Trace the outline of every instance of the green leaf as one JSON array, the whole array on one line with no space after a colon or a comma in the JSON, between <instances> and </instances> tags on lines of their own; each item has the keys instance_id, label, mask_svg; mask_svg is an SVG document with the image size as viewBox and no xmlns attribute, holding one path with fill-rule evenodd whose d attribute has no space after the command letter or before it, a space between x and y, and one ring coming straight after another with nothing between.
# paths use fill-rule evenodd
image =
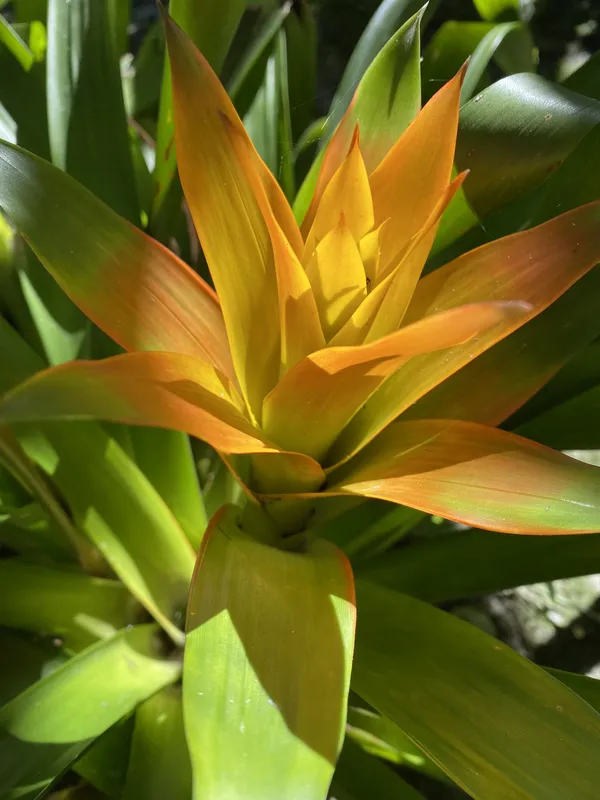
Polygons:
<instances>
[{"instance_id":1,"label":"green leaf","mask_svg":"<svg viewBox=\"0 0 600 800\"><path fill-rule=\"evenodd\" d=\"M50 673L66 660L66 656L60 651L54 643L17 631L4 628L0 628L0 706L4 705L41 678Z\"/></svg>"},{"instance_id":2,"label":"green leaf","mask_svg":"<svg viewBox=\"0 0 600 800\"><path fill-rule=\"evenodd\" d=\"M45 81L45 66L43 62L34 63L29 71L25 71L7 48L0 46L0 73L2 77L0 84L0 101L14 121L17 127L16 134L17 142L45 158L49 158L49 149L46 110Z\"/></svg>"},{"instance_id":3,"label":"green leaf","mask_svg":"<svg viewBox=\"0 0 600 800\"><path fill-rule=\"evenodd\" d=\"M344 119L344 141L350 144L355 125L359 123L362 150L369 168L373 169L414 118L419 110L421 97L420 68L420 34L422 11L406 20L408 12L419 4L386 0L379 8L365 31L349 63L323 128L322 146L328 142L351 102L351 111ZM298 220L303 219L314 192L325 150L321 149L301 187L294 203L294 213Z\"/></svg>"},{"instance_id":4,"label":"green leaf","mask_svg":"<svg viewBox=\"0 0 600 800\"><path fill-rule=\"evenodd\" d=\"M600 779L600 766L596 757L600 735L600 717L588 705L559 682L503 644L461 620L413 598L361 581L357 584L361 623L358 629L352 687L375 708L392 719L470 795L478 800L528 800L532 798L594 800Z\"/></svg>"},{"instance_id":5,"label":"green leaf","mask_svg":"<svg viewBox=\"0 0 600 800\"><path fill-rule=\"evenodd\" d=\"M406 66L409 70L408 81L414 85L415 77L411 68L416 50L418 63L418 29L420 18L413 19L423 7L423 0L383 0L364 31L351 56L330 106L328 118L328 128L323 144L327 141L344 115L361 80L380 52L393 37L397 47L391 46L387 56L373 74L373 79L379 92L379 98L370 98L370 106L374 110L384 97L387 101L383 108L389 108L390 94L400 102L400 109L406 103L405 107L409 114L414 111L413 86L410 86L409 100L403 99L400 86L404 81L403 70ZM401 37L393 36L413 17L411 24L405 28ZM389 73L395 55L398 59L393 73ZM427 11L430 16L436 3L430 2ZM367 91L365 86L364 91L366 97ZM408 122L403 122L405 128Z\"/></svg>"},{"instance_id":6,"label":"green leaf","mask_svg":"<svg viewBox=\"0 0 600 800\"><path fill-rule=\"evenodd\" d=\"M588 131L600 121L600 103L557 86L538 76L526 74L507 77L491 86L464 106L461 113L456 155L456 166L459 171L470 169L470 175L464 186L465 194L474 211L482 218L540 184L567 156Z\"/></svg>"},{"instance_id":7,"label":"green leaf","mask_svg":"<svg viewBox=\"0 0 600 800\"><path fill-rule=\"evenodd\" d=\"M200 543L208 522L188 435L175 431L169 431L156 428L140 428L132 426L129 432L131 438L136 463L163 499L177 520L195 551Z\"/></svg>"},{"instance_id":8,"label":"green leaf","mask_svg":"<svg viewBox=\"0 0 600 800\"><path fill-rule=\"evenodd\" d=\"M16 143L17 126L15 121L4 106L0 102L0 138L4 139L12 143Z\"/></svg>"},{"instance_id":9,"label":"green leaf","mask_svg":"<svg viewBox=\"0 0 600 800\"><path fill-rule=\"evenodd\" d=\"M49 0L48 15L47 92L48 116L52 161L73 176L121 215L139 224L139 209L129 143L116 46L111 28L108 4L85 0Z\"/></svg>"},{"instance_id":10,"label":"green leaf","mask_svg":"<svg viewBox=\"0 0 600 800\"><path fill-rule=\"evenodd\" d=\"M450 21L442 25L430 42L424 55L422 67L422 78L425 100L429 99L442 85L453 77L470 56L470 61L461 92L461 103L466 103L478 89L490 82L485 82L487 68L496 55L508 54L505 65L505 72L533 71L533 44L528 29L523 24L515 22L496 25L482 22L460 22Z\"/></svg>"},{"instance_id":11,"label":"green leaf","mask_svg":"<svg viewBox=\"0 0 600 800\"><path fill-rule=\"evenodd\" d=\"M563 82L564 87L572 91L577 92L600 101L600 50L592 55L589 59Z\"/></svg>"},{"instance_id":12,"label":"green leaf","mask_svg":"<svg viewBox=\"0 0 600 800\"><path fill-rule=\"evenodd\" d=\"M600 318L598 300L600 289L600 270L593 270L537 317L464 367L427 395L408 411L408 416L415 418L439 415L439 409L444 408L444 418L469 419L495 425L500 424L528 400L560 369L600 333ZM600 185L596 179L600 169L600 126L596 125L579 143L533 197L529 195L515 207L516 213L508 209L499 229L494 230L492 221L486 223L485 240L512 233L517 225L518 229L540 224L563 212L600 198ZM535 397L506 424L511 429L536 416L541 403ZM471 238L468 243L460 243L460 250L476 247L483 241ZM550 402L541 410L545 410L560 399L569 399L578 391L574 390ZM581 390L591 388L597 381L593 380L581 386Z\"/></svg>"},{"instance_id":13,"label":"green leaf","mask_svg":"<svg viewBox=\"0 0 600 800\"><path fill-rule=\"evenodd\" d=\"M343 737L354 628L354 609L351 573L340 550L321 540L312 541L305 552L288 552L257 542L237 526L235 509L230 506L213 519L198 560L188 607L186 650L184 660L184 716L194 775L194 797L198 800L243 796L247 800L278 800L283 797L311 800L325 797Z\"/></svg>"},{"instance_id":14,"label":"green leaf","mask_svg":"<svg viewBox=\"0 0 600 800\"><path fill-rule=\"evenodd\" d=\"M404 732L390 720L376 712L354 694L348 712L347 735L366 752L402 767L416 771L434 778L439 781L450 783L449 779L433 761L427 757Z\"/></svg>"},{"instance_id":15,"label":"green leaf","mask_svg":"<svg viewBox=\"0 0 600 800\"><path fill-rule=\"evenodd\" d=\"M90 423L53 423L43 426L24 425L14 429L24 451L53 479L66 501L75 522L89 537L125 584L176 641L182 641L183 635L173 620L184 606L193 564L193 551L170 510L128 454L98 425ZM39 359L0 316L0 391L4 391L41 368Z\"/></svg>"},{"instance_id":16,"label":"green leaf","mask_svg":"<svg viewBox=\"0 0 600 800\"><path fill-rule=\"evenodd\" d=\"M71 767L74 771L97 789L110 797L120 798L125 781L129 762L131 743L136 714L132 713L115 724L99 737Z\"/></svg>"},{"instance_id":17,"label":"green leaf","mask_svg":"<svg viewBox=\"0 0 600 800\"><path fill-rule=\"evenodd\" d=\"M286 36L280 31L276 36L272 52L267 61L264 78L244 119L244 124L258 152L271 171L278 179L287 197L291 199L294 193L294 170L290 107L287 79L288 70Z\"/></svg>"},{"instance_id":18,"label":"green leaf","mask_svg":"<svg viewBox=\"0 0 600 800\"><path fill-rule=\"evenodd\" d=\"M4 797L38 797L82 752L95 739L153 693L177 680L180 668L176 661L161 658L157 651L157 628L151 624L136 627L90 647L32 686L0 709L0 784Z\"/></svg>"},{"instance_id":19,"label":"green leaf","mask_svg":"<svg viewBox=\"0 0 600 800\"><path fill-rule=\"evenodd\" d=\"M38 500L41 506L48 514L77 553L83 566L89 567L93 561L93 555L90 546L81 533L73 524L46 482L23 450L16 438L8 428L0 425L0 461L29 493Z\"/></svg>"},{"instance_id":20,"label":"green leaf","mask_svg":"<svg viewBox=\"0 0 600 800\"><path fill-rule=\"evenodd\" d=\"M496 592L518 586L589 574L600 571L600 534L564 536L515 536L474 529L470 529L425 540L416 541L407 546L381 555L356 568L361 577L434 604Z\"/></svg>"},{"instance_id":21,"label":"green leaf","mask_svg":"<svg viewBox=\"0 0 600 800\"><path fill-rule=\"evenodd\" d=\"M131 621L134 604L125 587L117 581L91 577L75 570L57 569L25 562L15 558L0 559L0 625L59 637L70 650L80 650L97 641L112 636Z\"/></svg>"},{"instance_id":22,"label":"green leaf","mask_svg":"<svg viewBox=\"0 0 600 800\"><path fill-rule=\"evenodd\" d=\"M172 0L169 6L169 14L173 19L187 34L202 53L216 72L220 71L226 55L245 8L245 0L206 0L200 4L195 0ZM170 72L167 59L165 60L156 141L156 164L154 174L153 202L150 217L150 225L157 225L156 218L166 198L176 170L176 160L174 144L174 127ZM180 187L177 192L177 198L181 198Z\"/></svg>"},{"instance_id":23,"label":"green leaf","mask_svg":"<svg viewBox=\"0 0 600 800\"><path fill-rule=\"evenodd\" d=\"M260 84L260 80L256 81L256 73L265 68L274 40L291 10L291 4L287 2L272 10L260 21L258 29L254 35L227 83L227 90L241 117L248 111L254 96Z\"/></svg>"},{"instance_id":24,"label":"green leaf","mask_svg":"<svg viewBox=\"0 0 600 800\"><path fill-rule=\"evenodd\" d=\"M388 767L376 758L365 753L362 749L347 738L343 747L332 784L332 791L335 796L336 800L371 800L375 797L379 800L426 800L423 796L397 775Z\"/></svg>"},{"instance_id":25,"label":"green leaf","mask_svg":"<svg viewBox=\"0 0 600 800\"><path fill-rule=\"evenodd\" d=\"M0 43L4 45L17 60L23 69L27 71L31 68L35 60L34 54L30 48L17 32L14 27L10 25L3 15L0 14Z\"/></svg>"},{"instance_id":26,"label":"green leaf","mask_svg":"<svg viewBox=\"0 0 600 800\"><path fill-rule=\"evenodd\" d=\"M181 690L177 687L167 687L144 702L136 711L128 772L122 796L123 800L137 800L141 798L145 800L188 800L191 796L192 780L190 760L184 733L181 696Z\"/></svg>"},{"instance_id":27,"label":"green leaf","mask_svg":"<svg viewBox=\"0 0 600 800\"><path fill-rule=\"evenodd\" d=\"M473 0L475 6L480 15L483 19L492 20L502 17L507 13L513 17L517 15L520 7L520 0Z\"/></svg>"}]
</instances>

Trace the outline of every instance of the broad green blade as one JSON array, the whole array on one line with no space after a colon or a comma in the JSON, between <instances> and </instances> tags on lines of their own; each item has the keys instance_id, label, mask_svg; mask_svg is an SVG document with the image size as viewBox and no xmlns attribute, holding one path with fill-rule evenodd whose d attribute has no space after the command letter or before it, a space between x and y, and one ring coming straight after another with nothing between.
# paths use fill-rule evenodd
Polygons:
<instances>
[{"instance_id":1,"label":"broad green blade","mask_svg":"<svg viewBox=\"0 0 600 800\"><path fill-rule=\"evenodd\" d=\"M47 94L49 131L53 162L72 175L117 212L135 223L139 223L139 207L134 178L121 85L117 47L111 23L111 13L107 2L98 3L93 0L49 0L48 13Z\"/></svg>"},{"instance_id":2,"label":"broad green blade","mask_svg":"<svg viewBox=\"0 0 600 800\"><path fill-rule=\"evenodd\" d=\"M44 427L27 425L15 428L19 441L26 452L53 480L66 500L76 525L86 533L128 588L165 628L172 638L181 641L183 635L173 620L179 616L184 606L193 565L193 551L170 510L125 450L98 425L85 423L59 425L54 423ZM39 357L32 352L0 316L0 390L5 391L27 375L40 369Z\"/></svg>"},{"instance_id":3,"label":"broad green blade","mask_svg":"<svg viewBox=\"0 0 600 800\"><path fill-rule=\"evenodd\" d=\"M371 800L375 798L379 800L426 800L423 796L393 772L391 768L382 763L375 757L367 754L357 745L347 738L343 747L332 784L332 792L337 800Z\"/></svg>"},{"instance_id":4,"label":"broad green blade","mask_svg":"<svg viewBox=\"0 0 600 800\"><path fill-rule=\"evenodd\" d=\"M169 431L156 428L140 428L132 426L129 432L131 439L136 463L166 503L185 533L195 551L201 542L208 520L200 488L189 437L177 431Z\"/></svg>"},{"instance_id":5,"label":"broad green blade","mask_svg":"<svg viewBox=\"0 0 600 800\"><path fill-rule=\"evenodd\" d=\"M598 412L600 408L600 386L597 386L549 410L527 423L519 427L519 433L534 440L560 450L595 450L600 449L600 431L598 425Z\"/></svg>"},{"instance_id":6,"label":"broad green blade","mask_svg":"<svg viewBox=\"0 0 600 800\"><path fill-rule=\"evenodd\" d=\"M531 800L538 797L547 800L594 800L600 780L600 765L596 756L600 740L600 715L559 682L503 644L457 618L412 598L359 580L358 599L361 616L353 672L353 688L375 708L392 719L475 800Z\"/></svg>"},{"instance_id":7,"label":"broad green blade","mask_svg":"<svg viewBox=\"0 0 600 800\"><path fill-rule=\"evenodd\" d=\"M24 691L38 680L51 672L66 661L66 656L53 642L6 628L0 628L0 706L4 705Z\"/></svg>"},{"instance_id":8,"label":"broad green blade","mask_svg":"<svg viewBox=\"0 0 600 800\"><path fill-rule=\"evenodd\" d=\"M154 624L135 627L87 649L38 682L0 709L0 797L38 797L83 751L91 742L152 694L177 680L180 670L178 661L161 658L157 628Z\"/></svg>"},{"instance_id":9,"label":"broad green blade","mask_svg":"<svg viewBox=\"0 0 600 800\"><path fill-rule=\"evenodd\" d=\"M190 760L184 733L181 694L180 687L167 687L140 705L136 712L127 776L122 795L123 800L189 800L192 792L192 778Z\"/></svg>"},{"instance_id":10,"label":"broad green blade","mask_svg":"<svg viewBox=\"0 0 600 800\"><path fill-rule=\"evenodd\" d=\"M126 778L130 754L131 742L135 720L135 712L115 724L97 739L70 768L100 791L109 797L120 798Z\"/></svg>"},{"instance_id":11,"label":"broad green blade","mask_svg":"<svg viewBox=\"0 0 600 800\"><path fill-rule=\"evenodd\" d=\"M389 762L418 772L446 783L451 781L434 762L391 720L377 712L354 693L351 692L351 703L348 710L347 736L368 753Z\"/></svg>"},{"instance_id":12,"label":"broad green blade","mask_svg":"<svg viewBox=\"0 0 600 800\"><path fill-rule=\"evenodd\" d=\"M92 577L74 570L58 569L30 563L14 558L0 559L0 625L58 637L71 650L80 650L97 641L114 635L117 631L133 621L136 611L135 604L124 585L117 581Z\"/></svg>"},{"instance_id":13,"label":"broad green blade","mask_svg":"<svg viewBox=\"0 0 600 800\"><path fill-rule=\"evenodd\" d=\"M195 0L173 0L169 5L169 15L187 34L209 62L215 71L219 72L224 60L246 5L245 0L206 0L200 4ZM168 59L165 59L156 142L156 165L154 173L153 202L150 217L151 228L160 211L176 171L176 157L174 145L174 123L170 73ZM182 190L178 187L178 197Z\"/></svg>"},{"instance_id":14,"label":"broad green blade","mask_svg":"<svg viewBox=\"0 0 600 800\"><path fill-rule=\"evenodd\" d=\"M385 27L385 39L380 42L376 37L371 44L377 43L377 49L369 54L369 60L360 64L341 98L332 102L330 113L323 125L321 143L328 143L340 122L335 137L327 149L321 149L299 191L294 203L294 212L297 219L303 221L317 187L321 194L325 185L346 156L357 124L359 125L361 149L368 170L372 171L416 116L421 103L420 52L420 30L422 22L422 12L411 17L399 9L407 3L383 2L370 24L374 23L385 12L389 27ZM419 4L409 3L408 7L417 9ZM353 66L351 58L347 71ZM355 55L361 46L359 41ZM367 36L368 27L363 37Z\"/></svg>"},{"instance_id":15,"label":"broad green blade","mask_svg":"<svg viewBox=\"0 0 600 800\"><path fill-rule=\"evenodd\" d=\"M527 27L518 22L510 22L497 25L486 23L460 22L451 21L444 24L437 32L429 44L424 56L422 68L422 80L426 100L430 97L459 70L466 59L470 58L461 93L461 103L466 103L477 91L490 82L486 78L487 68L496 55L505 53L510 55L505 71L510 72L533 71L533 43Z\"/></svg>"},{"instance_id":16,"label":"broad green blade","mask_svg":"<svg viewBox=\"0 0 600 800\"><path fill-rule=\"evenodd\" d=\"M519 0L474 0L474 4L481 17L489 20L493 20L506 14L517 17L520 5Z\"/></svg>"},{"instance_id":17,"label":"broad green blade","mask_svg":"<svg viewBox=\"0 0 600 800\"><path fill-rule=\"evenodd\" d=\"M287 796L296 800L325 800L343 737L355 620L352 577L344 555L329 543L315 539L305 552L286 552L258 542L238 527L236 510L231 507L216 515L202 545L188 607L186 647L184 661L184 718L194 771L194 800L219 800L242 797L246 800L279 800Z\"/></svg>"},{"instance_id":18,"label":"broad green blade","mask_svg":"<svg viewBox=\"0 0 600 800\"><path fill-rule=\"evenodd\" d=\"M456 155L456 166L459 171L469 168L470 174L464 188L467 199L477 214L483 217L541 184L551 170L561 163L586 133L600 121L600 103L557 86L538 76L525 73L508 77L496 83L472 100L462 109Z\"/></svg>"},{"instance_id":19,"label":"broad green blade","mask_svg":"<svg viewBox=\"0 0 600 800\"><path fill-rule=\"evenodd\" d=\"M192 354L217 365L227 374L231 372L230 358L222 316L215 293L172 253L123 219L68 175L44 161L12 145L0 143L0 204L53 277L90 319L126 350L161 350Z\"/></svg>"},{"instance_id":20,"label":"broad green blade","mask_svg":"<svg viewBox=\"0 0 600 800\"><path fill-rule=\"evenodd\" d=\"M455 599L488 594L523 585L585 575L600 572L600 535L576 535L565 537L509 536L495 532L472 529L412 543L406 547L383 554L356 568L361 577L435 604Z\"/></svg>"},{"instance_id":21,"label":"broad green blade","mask_svg":"<svg viewBox=\"0 0 600 800\"><path fill-rule=\"evenodd\" d=\"M367 70L383 47L406 22L424 6L422 0L383 0L368 24L351 56L330 106L330 112L328 118L328 129L323 141L323 145L333 133L351 102L354 93ZM427 8L430 16L436 4L435 0ZM395 73L392 85L396 85L399 76Z\"/></svg>"}]
</instances>

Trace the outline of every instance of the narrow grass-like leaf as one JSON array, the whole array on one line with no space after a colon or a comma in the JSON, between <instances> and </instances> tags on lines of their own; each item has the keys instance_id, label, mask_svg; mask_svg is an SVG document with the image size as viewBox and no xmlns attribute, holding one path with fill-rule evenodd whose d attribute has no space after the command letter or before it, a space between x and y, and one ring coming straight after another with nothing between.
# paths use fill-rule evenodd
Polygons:
<instances>
[{"instance_id":1,"label":"narrow grass-like leaf","mask_svg":"<svg viewBox=\"0 0 600 800\"><path fill-rule=\"evenodd\" d=\"M49 0L48 11L47 95L49 130L53 163L67 171L116 211L135 223L139 223L139 207L132 164L119 69L117 46L111 24L111 16L108 3L97 3L92 0Z\"/></svg>"},{"instance_id":2,"label":"narrow grass-like leaf","mask_svg":"<svg viewBox=\"0 0 600 800\"><path fill-rule=\"evenodd\" d=\"M276 800L288 796L303 800L325 799L343 736L354 629L353 581L345 557L331 544L315 540L305 552L286 552L258 542L237 527L235 509L230 508L214 517L199 556L188 607L186 647L184 661L184 718L194 775L195 800L215 800L243 795L248 800Z\"/></svg>"},{"instance_id":3,"label":"narrow grass-like leaf","mask_svg":"<svg viewBox=\"0 0 600 800\"><path fill-rule=\"evenodd\" d=\"M156 691L176 681L181 667L176 661L164 659L157 649L157 627L152 625L135 627L86 649L5 705L0 711L0 797L40 796L91 742Z\"/></svg>"},{"instance_id":4,"label":"narrow grass-like leaf","mask_svg":"<svg viewBox=\"0 0 600 800\"><path fill-rule=\"evenodd\" d=\"M594 800L600 778L600 767L595 757L600 737L600 716L565 686L503 644L459 619L404 595L359 580L357 588L361 614L353 673L353 688L374 707L391 718L463 788L476 800L528 800L532 798Z\"/></svg>"}]
</instances>

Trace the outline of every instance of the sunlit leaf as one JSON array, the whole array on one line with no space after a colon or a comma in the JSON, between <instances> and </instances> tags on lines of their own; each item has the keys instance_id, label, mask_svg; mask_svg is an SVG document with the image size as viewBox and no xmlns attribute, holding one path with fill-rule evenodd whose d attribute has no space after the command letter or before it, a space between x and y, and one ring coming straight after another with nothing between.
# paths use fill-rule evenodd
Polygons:
<instances>
[{"instance_id":1,"label":"sunlit leaf","mask_svg":"<svg viewBox=\"0 0 600 800\"><path fill-rule=\"evenodd\" d=\"M7 796L38 797L77 757L96 738L142 701L159 689L177 680L181 668L176 661L161 658L157 651L156 626L147 625L133 628L87 649L19 695L0 710L0 784Z\"/></svg>"},{"instance_id":2,"label":"sunlit leaf","mask_svg":"<svg viewBox=\"0 0 600 800\"><path fill-rule=\"evenodd\" d=\"M242 795L249 800L278 800L285 796L310 799L325 797L343 737L354 625L352 576L342 554L334 546L319 540L309 545L306 552L285 552L258 542L236 526L235 510L228 510L214 517L200 553L188 607L187 636L184 664L184 716L194 775L194 796L199 799Z\"/></svg>"},{"instance_id":3,"label":"sunlit leaf","mask_svg":"<svg viewBox=\"0 0 600 800\"><path fill-rule=\"evenodd\" d=\"M530 800L534 797L594 799L600 777L596 755L600 733L600 716L570 690L502 643L453 616L401 594L359 580L357 587L361 619L358 629L352 687L374 707L391 718L471 796L480 800Z\"/></svg>"},{"instance_id":4,"label":"sunlit leaf","mask_svg":"<svg viewBox=\"0 0 600 800\"><path fill-rule=\"evenodd\" d=\"M533 534L600 533L600 470L511 433L471 423L443 420L423 420L393 424L336 474L331 475L332 489L388 500L473 526L510 533Z\"/></svg>"},{"instance_id":5,"label":"sunlit leaf","mask_svg":"<svg viewBox=\"0 0 600 800\"><path fill-rule=\"evenodd\" d=\"M227 373L231 372L226 336L219 306L214 293L173 254L122 219L75 181L56 168L28 153L8 144L0 144L0 203L48 270L84 313L127 349L166 350L197 355L219 365Z\"/></svg>"}]
</instances>

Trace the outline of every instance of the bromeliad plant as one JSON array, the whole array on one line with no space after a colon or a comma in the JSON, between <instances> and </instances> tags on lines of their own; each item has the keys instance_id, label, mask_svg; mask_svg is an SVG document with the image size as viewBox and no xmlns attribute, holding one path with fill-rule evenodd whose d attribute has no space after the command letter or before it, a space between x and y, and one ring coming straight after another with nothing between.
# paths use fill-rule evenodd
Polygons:
<instances>
[{"instance_id":1,"label":"bromeliad plant","mask_svg":"<svg viewBox=\"0 0 600 800\"><path fill-rule=\"evenodd\" d=\"M183 644L183 710L195 798L326 798L342 742L354 647L355 603L352 573L344 553L313 533L321 506L341 510L354 498L376 498L481 528L516 534L563 534L600 532L600 476L597 469L501 429L480 410L476 422L456 418L451 376L550 306L600 260L600 202L590 203L526 231L484 245L422 276L442 216L468 176L452 177L463 70L437 92L422 111L376 124L378 110L360 88L324 152L314 191L300 227L279 185L258 155L225 91L206 61L180 29L165 18L172 76L177 158L181 180L216 292L171 252L118 216L70 177L15 145L0 144L0 203L37 256L75 303L127 353L98 361L73 361L39 373L6 394L0 406L0 420L13 427L22 444L6 429L2 456L47 505L57 501L29 464L25 423L42 423L49 448L46 471L58 474L64 465L51 446L68 428L47 421L101 420L184 431L212 445L243 487L246 503L217 511L200 546L187 602L185 638L178 623L186 600L193 551L164 518L148 531L147 551L131 548L132 532L115 541L110 520L98 519L92 537L96 549L172 641L157 655L151 626L138 626L91 647L0 710L3 788L43 791L90 742L99 728L68 722L57 732L44 713L49 696L73 704L98 662L127 676L97 711L105 730L137 703L179 678L177 651ZM478 759L458 740L436 749L429 728L403 706L401 695L419 690L402 684L401 669L380 643L428 621L419 601L409 601L400 620L386 621L386 591L364 582L359 591L355 690L391 718L475 797L507 797L507 787L518 785L517 797L538 797L537 766L547 753L532 755L531 775L517 764L498 777L493 770L472 768ZM550 785L580 798L593 798L600 721L590 707L550 677L494 642L490 654L510 660L511 701L490 736L490 763L507 726L567 724L561 734L564 762L544 762ZM64 524L88 572L101 570L99 555L65 517ZM163 694L145 713L170 718L172 696ZM452 728L453 699L440 696L442 730ZM423 647L423 673L433 676L442 656ZM519 714L518 691L532 692L533 721ZM84 496L74 499L79 520L95 516L94 504ZM114 618L119 618L128 593L115 589ZM80 468L93 470L93 459L112 459L100 446ZM440 385L453 417L431 399ZM395 39L372 66L375 72L394 53ZM486 649L476 637L469 647Z\"/></svg>"}]
</instances>

